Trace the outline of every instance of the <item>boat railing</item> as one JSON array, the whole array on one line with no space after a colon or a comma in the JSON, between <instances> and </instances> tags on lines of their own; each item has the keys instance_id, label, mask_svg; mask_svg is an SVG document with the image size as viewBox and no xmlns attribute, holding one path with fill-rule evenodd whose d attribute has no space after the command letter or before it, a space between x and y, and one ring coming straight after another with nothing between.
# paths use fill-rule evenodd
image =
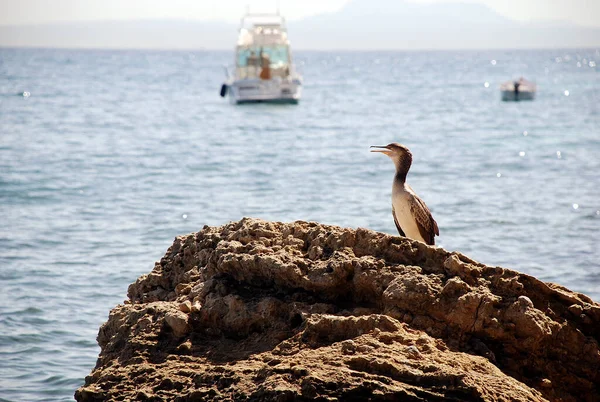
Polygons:
<instances>
[{"instance_id":1,"label":"boat railing","mask_svg":"<svg viewBox=\"0 0 600 402\"><path fill-rule=\"evenodd\" d=\"M286 30L285 29L286 22L284 17L278 13L275 14L271 13L250 13L248 12L241 18L240 23L240 29L246 28L247 21L258 20L264 19L268 21L263 22L269 24L273 23L277 24L281 26L282 30ZM272 19L278 22L271 22L267 20ZM257 24L255 21L251 26Z\"/></svg>"}]
</instances>

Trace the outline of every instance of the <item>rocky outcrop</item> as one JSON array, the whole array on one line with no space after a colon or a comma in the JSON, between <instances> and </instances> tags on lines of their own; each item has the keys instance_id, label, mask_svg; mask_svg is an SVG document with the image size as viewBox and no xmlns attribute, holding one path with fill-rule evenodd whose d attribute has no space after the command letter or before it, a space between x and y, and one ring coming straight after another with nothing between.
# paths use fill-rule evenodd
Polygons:
<instances>
[{"instance_id":1,"label":"rocky outcrop","mask_svg":"<svg viewBox=\"0 0 600 402\"><path fill-rule=\"evenodd\" d=\"M130 286L126 303L113 309L98 335L101 352L95 369L75 395L78 401L115 400L235 401L350 401L376 400L431 401L440 400L517 401L600 401L600 306L588 297L514 271L482 265L462 255L403 238L363 229L356 230L305 222L281 223L245 219L220 227L204 227L200 232L177 238L154 269Z\"/></svg>"}]
</instances>

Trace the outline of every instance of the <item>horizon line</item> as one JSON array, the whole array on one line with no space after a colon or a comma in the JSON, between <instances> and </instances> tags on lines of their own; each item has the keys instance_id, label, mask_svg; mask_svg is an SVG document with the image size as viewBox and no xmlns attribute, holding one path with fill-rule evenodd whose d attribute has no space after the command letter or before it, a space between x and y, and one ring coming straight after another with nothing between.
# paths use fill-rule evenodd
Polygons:
<instances>
[{"instance_id":1,"label":"horizon line","mask_svg":"<svg viewBox=\"0 0 600 402\"><path fill-rule=\"evenodd\" d=\"M383 48L365 49L331 48L321 49L299 48L294 49L294 53L301 52L361 52L365 53L372 52L435 52L458 51L470 52L493 51L531 51L554 50L591 50L600 51L600 44L591 46L555 47L550 46L546 47L518 47L462 48ZM191 48L161 48L139 47L125 47L121 48L109 47L92 47L50 46L28 45L12 46L0 45L0 50L10 49L11 50L63 50L86 51L148 51L165 52L169 51L173 52L232 52L235 47L229 49L223 48L209 48L205 47Z\"/></svg>"}]
</instances>

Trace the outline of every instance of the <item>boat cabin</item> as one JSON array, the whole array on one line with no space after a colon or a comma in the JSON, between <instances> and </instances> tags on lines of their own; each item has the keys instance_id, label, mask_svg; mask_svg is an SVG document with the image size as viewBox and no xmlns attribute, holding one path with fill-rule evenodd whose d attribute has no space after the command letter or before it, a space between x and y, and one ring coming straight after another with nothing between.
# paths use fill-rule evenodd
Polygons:
<instances>
[{"instance_id":1,"label":"boat cabin","mask_svg":"<svg viewBox=\"0 0 600 402\"><path fill-rule=\"evenodd\" d=\"M271 79L277 77L285 78L290 76L292 63L289 41L285 27L283 17L279 17L281 21L271 22L256 21L249 26L244 26L248 16L243 19L236 48L235 69L235 75L237 79ZM251 17L261 17L256 15Z\"/></svg>"}]
</instances>

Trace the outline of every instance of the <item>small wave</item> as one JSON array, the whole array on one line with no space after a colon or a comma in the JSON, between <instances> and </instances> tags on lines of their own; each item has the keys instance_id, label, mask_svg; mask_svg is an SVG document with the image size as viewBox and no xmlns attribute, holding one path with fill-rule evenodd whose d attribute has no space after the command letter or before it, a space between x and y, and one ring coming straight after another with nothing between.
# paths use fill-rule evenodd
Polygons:
<instances>
[{"instance_id":1,"label":"small wave","mask_svg":"<svg viewBox=\"0 0 600 402\"><path fill-rule=\"evenodd\" d=\"M53 375L51 376L46 378L40 381L40 382L44 384L55 385L66 385L70 384L73 380L69 378L63 376L57 375Z\"/></svg>"},{"instance_id":2,"label":"small wave","mask_svg":"<svg viewBox=\"0 0 600 402\"><path fill-rule=\"evenodd\" d=\"M39 353L44 351L43 347L34 346L33 347L19 348L13 350L2 352L0 352L0 356L4 357L2 358L7 358L11 356L29 356L33 354Z\"/></svg>"},{"instance_id":3,"label":"small wave","mask_svg":"<svg viewBox=\"0 0 600 402\"><path fill-rule=\"evenodd\" d=\"M7 97L20 97L27 98L31 96L31 93L28 91L22 91L18 92L6 92L0 93L0 96Z\"/></svg>"},{"instance_id":4,"label":"small wave","mask_svg":"<svg viewBox=\"0 0 600 402\"><path fill-rule=\"evenodd\" d=\"M6 335L0 336L0 345L9 345L13 344L17 345L30 344L41 344L44 342L44 338L41 334L35 333L23 333L25 332L22 328L22 322L17 322L13 319L11 323L16 325L11 326L15 328L11 335ZM5 323L10 320L10 317L4 322Z\"/></svg>"},{"instance_id":5,"label":"small wave","mask_svg":"<svg viewBox=\"0 0 600 402\"><path fill-rule=\"evenodd\" d=\"M7 312L3 312L3 314L8 315L20 315L18 316L25 315L32 315L43 314L44 312L42 309L34 307L27 307L27 308L20 310L11 311Z\"/></svg>"}]
</instances>

